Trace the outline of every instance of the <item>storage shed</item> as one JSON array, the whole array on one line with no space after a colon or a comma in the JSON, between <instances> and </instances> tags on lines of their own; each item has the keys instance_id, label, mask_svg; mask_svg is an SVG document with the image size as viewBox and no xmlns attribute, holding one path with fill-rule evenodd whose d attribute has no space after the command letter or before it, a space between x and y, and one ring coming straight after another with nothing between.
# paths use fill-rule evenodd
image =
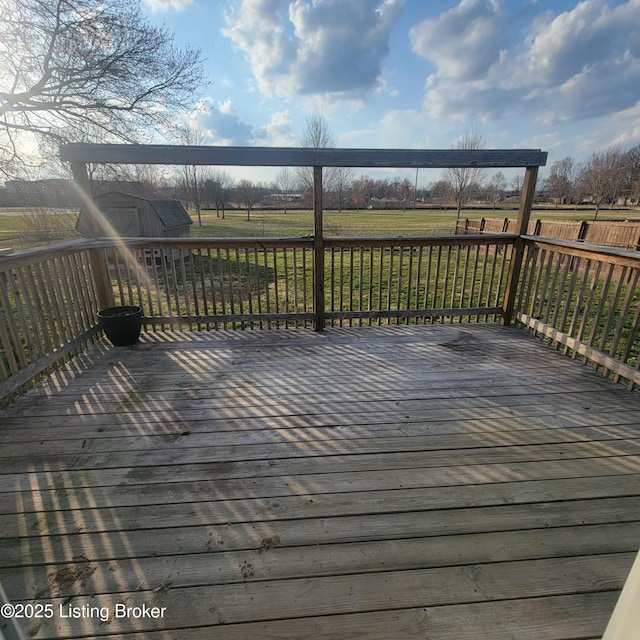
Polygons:
<instances>
[{"instance_id":1,"label":"storage shed","mask_svg":"<svg viewBox=\"0 0 640 640\"><path fill-rule=\"evenodd\" d=\"M162 197L149 194L136 194L119 191L113 191L94 197L94 201L105 220L96 219L90 212L88 207L82 207L75 228L85 237L89 237L117 235L121 237L189 237L192 221L184 207L179 201L162 199Z\"/></svg>"}]
</instances>

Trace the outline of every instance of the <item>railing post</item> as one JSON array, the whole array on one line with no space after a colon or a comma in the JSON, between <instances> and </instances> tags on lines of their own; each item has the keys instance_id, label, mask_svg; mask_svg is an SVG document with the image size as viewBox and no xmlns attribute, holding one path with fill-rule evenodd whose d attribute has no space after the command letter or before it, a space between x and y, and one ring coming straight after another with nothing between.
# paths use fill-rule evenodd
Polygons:
<instances>
[{"instance_id":1,"label":"railing post","mask_svg":"<svg viewBox=\"0 0 640 640\"><path fill-rule=\"evenodd\" d=\"M578 241L583 242L585 242L589 226L589 222L587 220L583 220L581 223L578 236Z\"/></svg>"},{"instance_id":2,"label":"railing post","mask_svg":"<svg viewBox=\"0 0 640 640\"><path fill-rule=\"evenodd\" d=\"M89 254L91 266L93 273L97 299L99 309L105 309L115 306L115 299L113 291L113 287L109 273L108 264L104 250L95 248L97 249L90 249Z\"/></svg>"},{"instance_id":3,"label":"railing post","mask_svg":"<svg viewBox=\"0 0 640 640\"><path fill-rule=\"evenodd\" d=\"M503 305L501 323L505 327L511 325L524 253L525 242L523 237L527 232L535 190L538 171L538 166L527 167L524 181L515 232L518 236L514 243Z\"/></svg>"},{"instance_id":4,"label":"railing post","mask_svg":"<svg viewBox=\"0 0 640 640\"><path fill-rule=\"evenodd\" d=\"M314 325L315 331L319 332L323 330L325 318L324 271L324 246L323 233L322 166L313 166L313 195L314 217L314 249L313 272L313 295Z\"/></svg>"},{"instance_id":5,"label":"railing post","mask_svg":"<svg viewBox=\"0 0 640 640\"><path fill-rule=\"evenodd\" d=\"M100 249L89 249L89 256L94 279L96 295L99 309L103 309L115 306L115 300L105 252ZM81 206L89 209L92 234L96 238L101 227L100 223L95 217L97 209L92 197L90 184L86 164L73 162L71 166L73 177L80 190L82 198Z\"/></svg>"}]
</instances>

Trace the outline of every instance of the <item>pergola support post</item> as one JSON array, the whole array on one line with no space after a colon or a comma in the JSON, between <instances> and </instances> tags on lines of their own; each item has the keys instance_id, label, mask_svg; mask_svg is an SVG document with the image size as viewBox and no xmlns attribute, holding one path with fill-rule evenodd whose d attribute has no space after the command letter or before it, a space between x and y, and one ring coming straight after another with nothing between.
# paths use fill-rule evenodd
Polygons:
<instances>
[{"instance_id":1,"label":"pergola support post","mask_svg":"<svg viewBox=\"0 0 640 640\"><path fill-rule=\"evenodd\" d=\"M324 330L325 315L324 266L323 212L322 187L322 166L313 166L313 191L314 225L313 293L314 327L316 332L320 332Z\"/></svg>"},{"instance_id":2,"label":"pergola support post","mask_svg":"<svg viewBox=\"0 0 640 640\"><path fill-rule=\"evenodd\" d=\"M514 242L502 310L501 325L508 326L512 323L513 314L523 260L525 244L524 235L526 236L531 213L535 190L538 171L538 166L526 167L525 177L521 197L515 233L519 236Z\"/></svg>"},{"instance_id":3,"label":"pergola support post","mask_svg":"<svg viewBox=\"0 0 640 640\"><path fill-rule=\"evenodd\" d=\"M109 271L108 264L104 250L98 249L89 249L89 257L94 279L97 301L100 310L115 306L115 299ZM89 208L92 236L97 237L102 226L96 217L98 209L92 197L90 182L86 164L81 162L72 162L71 167L74 180L79 188L82 198L82 206Z\"/></svg>"}]
</instances>

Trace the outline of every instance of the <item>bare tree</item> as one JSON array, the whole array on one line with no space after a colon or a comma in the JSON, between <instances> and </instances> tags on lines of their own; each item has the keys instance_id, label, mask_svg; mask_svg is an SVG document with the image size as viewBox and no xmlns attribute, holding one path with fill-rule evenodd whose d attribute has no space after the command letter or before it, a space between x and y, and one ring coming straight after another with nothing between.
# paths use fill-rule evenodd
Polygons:
<instances>
[{"instance_id":1,"label":"bare tree","mask_svg":"<svg viewBox=\"0 0 640 640\"><path fill-rule=\"evenodd\" d=\"M335 147L335 139L329 127L328 122L324 116L318 112L314 112L307 120L306 126L303 135L302 146L308 148L331 148Z\"/></svg>"},{"instance_id":2,"label":"bare tree","mask_svg":"<svg viewBox=\"0 0 640 640\"><path fill-rule=\"evenodd\" d=\"M580 178L585 194L589 195L596 208L593 220L597 220L600 209L607 198L614 198L616 187L623 169L623 159L621 150L618 145L609 146L605 151L597 150L592 152L591 160L582 168Z\"/></svg>"},{"instance_id":3,"label":"bare tree","mask_svg":"<svg viewBox=\"0 0 640 640\"><path fill-rule=\"evenodd\" d=\"M443 178L433 183L431 183L429 187L431 198L437 200L442 201L446 200L449 196L449 185Z\"/></svg>"},{"instance_id":4,"label":"bare tree","mask_svg":"<svg viewBox=\"0 0 640 640\"><path fill-rule=\"evenodd\" d=\"M372 180L366 175L362 175L352 183L351 198L357 209L364 207L370 198L371 196L374 184Z\"/></svg>"},{"instance_id":5,"label":"bare tree","mask_svg":"<svg viewBox=\"0 0 640 640\"><path fill-rule=\"evenodd\" d=\"M76 237L75 225L77 216L76 211L69 209L55 209L48 207L29 206L24 209L17 222L17 228L19 232L18 240L24 248L36 245L48 245L66 239Z\"/></svg>"},{"instance_id":6,"label":"bare tree","mask_svg":"<svg viewBox=\"0 0 640 640\"><path fill-rule=\"evenodd\" d=\"M507 187L507 182L503 172L499 171L494 174L488 183L486 188L487 200L492 203L492 208L495 209L495 205L502 197Z\"/></svg>"},{"instance_id":7,"label":"bare tree","mask_svg":"<svg viewBox=\"0 0 640 640\"><path fill-rule=\"evenodd\" d=\"M341 212L344 206L352 181L353 170L348 167L336 167L334 173L332 184L332 193L335 197L336 204L339 212Z\"/></svg>"},{"instance_id":8,"label":"bare tree","mask_svg":"<svg viewBox=\"0 0 640 640\"><path fill-rule=\"evenodd\" d=\"M168 176L164 172L165 168L159 165L124 165L131 168L131 180L141 185L144 190L148 193L157 194L162 194L168 196L173 195L174 188L170 185Z\"/></svg>"},{"instance_id":9,"label":"bare tree","mask_svg":"<svg viewBox=\"0 0 640 640\"><path fill-rule=\"evenodd\" d=\"M414 192L414 188L408 178L404 178L402 181L398 181L396 192L396 196L402 203L402 207L405 211L408 202L410 201L411 197Z\"/></svg>"},{"instance_id":10,"label":"bare tree","mask_svg":"<svg viewBox=\"0 0 640 640\"><path fill-rule=\"evenodd\" d=\"M511 181L511 187L514 192L519 196L521 195L524 183L524 177L520 174L516 174Z\"/></svg>"},{"instance_id":11,"label":"bare tree","mask_svg":"<svg viewBox=\"0 0 640 640\"><path fill-rule=\"evenodd\" d=\"M247 217L247 221L249 221L251 212L254 206L260 202L264 197L267 191L265 186L260 183L254 183L253 181L246 179L241 179L236 188L236 194L238 201L244 205Z\"/></svg>"},{"instance_id":12,"label":"bare tree","mask_svg":"<svg viewBox=\"0 0 640 640\"><path fill-rule=\"evenodd\" d=\"M200 52L190 48L179 50L174 46L172 37L166 29L151 26L142 15L139 0L0 0L0 32L2 39L0 50L0 154L0 170L9 173L21 159L20 144L22 135L31 134L41 142L57 143L85 139L88 133L95 139L132 141L138 139L146 128L164 123L167 115L190 105L203 81L203 74Z\"/></svg>"},{"instance_id":13,"label":"bare tree","mask_svg":"<svg viewBox=\"0 0 640 640\"><path fill-rule=\"evenodd\" d=\"M229 201L230 195L234 185L234 181L231 175L226 172L219 170L214 170L204 184L204 195L205 199L213 202L216 209L216 217L225 219L225 210Z\"/></svg>"},{"instance_id":14,"label":"bare tree","mask_svg":"<svg viewBox=\"0 0 640 640\"><path fill-rule=\"evenodd\" d=\"M163 193L167 195L174 195L175 188L169 186L163 168L158 165L128 165L106 164L88 164L88 170L92 192L94 196L99 195L107 190L118 189L133 193L133 192L146 194Z\"/></svg>"},{"instance_id":15,"label":"bare tree","mask_svg":"<svg viewBox=\"0 0 640 640\"><path fill-rule=\"evenodd\" d=\"M283 167L276 176L275 181L275 187L282 192L284 209L284 214L287 214L287 206L289 198L296 184L296 180L294 175L288 167Z\"/></svg>"},{"instance_id":16,"label":"bare tree","mask_svg":"<svg viewBox=\"0 0 640 640\"><path fill-rule=\"evenodd\" d=\"M640 200L640 144L624 152L622 160L623 169L619 186L619 195L624 198L624 205L626 206L631 198L637 205Z\"/></svg>"},{"instance_id":17,"label":"bare tree","mask_svg":"<svg viewBox=\"0 0 640 640\"><path fill-rule=\"evenodd\" d=\"M199 165L185 165L182 169L182 181L185 195L195 209L199 227L203 226L201 215L203 192L203 186L210 168ZM202 144L203 138L203 134L201 129L194 125L186 125L179 130L180 142L185 145L198 146Z\"/></svg>"},{"instance_id":18,"label":"bare tree","mask_svg":"<svg viewBox=\"0 0 640 640\"><path fill-rule=\"evenodd\" d=\"M335 147L335 139L329 128L326 118L318 112L314 112L307 120L301 143L301 146L307 148L331 148ZM304 190L311 193L313 189L313 167L297 167L296 172L299 186ZM323 191L329 191L333 188L333 184L335 180L336 168L331 167L323 169Z\"/></svg>"},{"instance_id":19,"label":"bare tree","mask_svg":"<svg viewBox=\"0 0 640 640\"><path fill-rule=\"evenodd\" d=\"M457 210L457 220L459 220L462 207L468 201L472 188L484 181L485 170L477 167L455 167L446 169L443 173L444 179L448 184L451 198L455 201ZM457 143L456 148L466 150L477 149L481 149L484 143L482 135L477 132L467 132L463 136Z\"/></svg>"},{"instance_id":20,"label":"bare tree","mask_svg":"<svg viewBox=\"0 0 640 640\"><path fill-rule=\"evenodd\" d=\"M571 157L565 157L565 158L554 162L551 166L549 174L545 181L545 187L553 199L554 199L556 209L559 203L567 203L571 198L571 194L574 187L575 175L575 164Z\"/></svg>"}]
</instances>

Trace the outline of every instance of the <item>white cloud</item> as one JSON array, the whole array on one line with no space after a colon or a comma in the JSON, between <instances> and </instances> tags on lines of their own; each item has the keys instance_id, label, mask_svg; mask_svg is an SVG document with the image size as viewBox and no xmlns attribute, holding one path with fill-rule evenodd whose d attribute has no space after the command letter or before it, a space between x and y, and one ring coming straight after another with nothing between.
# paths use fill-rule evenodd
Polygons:
<instances>
[{"instance_id":1,"label":"white cloud","mask_svg":"<svg viewBox=\"0 0 640 640\"><path fill-rule=\"evenodd\" d=\"M218 104L218 108L221 114L232 114L233 112L232 102L230 98L227 100Z\"/></svg>"},{"instance_id":2,"label":"white cloud","mask_svg":"<svg viewBox=\"0 0 640 640\"><path fill-rule=\"evenodd\" d=\"M439 75L465 81L477 79L484 76L493 64L499 61L501 49L506 45L504 34L506 30L506 14L496 0L463 0L457 6L434 19L425 20L411 30L410 37L413 49L419 55L437 64Z\"/></svg>"},{"instance_id":3,"label":"white cloud","mask_svg":"<svg viewBox=\"0 0 640 640\"><path fill-rule=\"evenodd\" d=\"M193 3L193 0L143 0L145 6L153 12L163 12L171 10L181 11L185 9Z\"/></svg>"},{"instance_id":4,"label":"white cloud","mask_svg":"<svg viewBox=\"0 0 640 640\"><path fill-rule=\"evenodd\" d=\"M252 144L254 137L254 131L251 125L243 121L234 110L231 99L216 103L210 98L206 98L200 101L198 108L190 117L202 131L204 138L203 143L227 146L244 146Z\"/></svg>"},{"instance_id":5,"label":"white cloud","mask_svg":"<svg viewBox=\"0 0 640 640\"><path fill-rule=\"evenodd\" d=\"M633 107L640 99L640 0L631 0L615 6L608 0L583 0L572 9L558 15L544 14L529 25L520 45L511 48L498 32L505 24L505 6L496 0L462 0L456 7L433 20L423 22L411 31L413 50L436 64L436 71L427 78L425 93L425 109L431 116L440 117L446 115L463 120L472 115L485 122L516 115L544 125L573 122L612 114Z\"/></svg>"},{"instance_id":6,"label":"white cloud","mask_svg":"<svg viewBox=\"0 0 640 640\"><path fill-rule=\"evenodd\" d=\"M401 14L403 0L349 0L292 0L242 0L241 4L227 15L227 25L223 32L246 54L261 94L269 96L276 95L289 96L295 93L304 95L327 94L349 97L360 95L376 88L382 72L382 62L388 52L389 33Z\"/></svg>"},{"instance_id":7,"label":"white cloud","mask_svg":"<svg viewBox=\"0 0 640 640\"><path fill-rule=\"evenodd\" d=\"M275 112L265 126L260 126L252 124L244 120L235 110L232 100L228 99L220 102L215 102L213 98L208 97L199 101L197 108L184 118L191 125L200 129L203 135L203 144L208 144L226 146L296 146L298 142L292 130L291 116L288 110Z\"/></svg>"},{"instance_id":8,"label":"white cloud","mask_svg":"<svg viewBox=\"0 0 640 640\"><path fill-rule=\"evenodd\" d=\"M299 146L299 140L292 130L291 114L288 109L274 113L269 122L258 130L256 134L257 144L268 146Z\"/></svg>"},{"instance_id":9,"label":"white cloud","mask_svg":"<svg viewBox=\"0 0 640 640\"><path fill-rule=\"evenodd\" d=\"M364 129L354 129L341 135L338 146L369 148L434 148L441 144L440 140L433 137L433 131L429 131L429 120L425 116L424 112L418 109L393 109L386 112L375 122L375 126Z\"/></svg>"}]
</instances>

